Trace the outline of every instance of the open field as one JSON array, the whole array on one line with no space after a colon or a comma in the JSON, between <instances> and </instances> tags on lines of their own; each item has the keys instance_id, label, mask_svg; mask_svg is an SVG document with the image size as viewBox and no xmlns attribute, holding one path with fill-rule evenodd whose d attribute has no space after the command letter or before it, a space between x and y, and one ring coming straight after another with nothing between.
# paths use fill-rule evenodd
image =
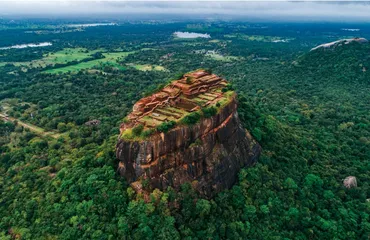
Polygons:
<instances>
[{"instance_id":1,"label":"open field","mask_svg":"<svg viewBox=\"0 0 370 240\"><path fill-rule=\"evenodd\" d=\"M214 60L228 62L236 61L244 59L242 57L232 56L227 56L216 53L207 53L206 56L212 58Z\"/></svg>"},{"instance_id":2,"label":"open field","mask_svg":"<svg viewBox=\"0 0 370 240\"><path fill-rule=\"evenodd\" d=\"M104 65L108 65L116 67L122 67L117 62L117 60L121 60L130 54L135 53L133 52L116 52L112 53L104 53L102 54L106 57L102 59L90 60L92 61L83 62L73 65L59 68L51 69L42 72L46 73L50 73L55 74L59 73L76 72L81 71L79 70L90 69L96 67L103 67Z\"/></svg>"},{"instance_id":3,"label":"open field","mask_svg":"<svg viewBox=\"0 0 370 240\"><path fill-rule=\"evenodd\" d=\"M253 41L262 42L272 42L276 43L281 42L288 42L294 40L293 38L288 38L290 39L274 36L255 35L237 34L227 34L223 36L226 38L235 38L243 40Z\"/></svg>"},{"instance_id":4,"label":"open field","mask_svg":"<svg viewBox=\"0 0 370 240\"><path fill-rule=\"evenodd\" d=\"M84 48L67 48L57 52L47 54L43 60L47 63L49 62L52 63L64 63L74 61L80 61L89 57L93 54L94 54L100 51L104 51L102 49L94 50L88 50Z\"/></svg>"},{"instance_id":5,"label":"open field","mask_svg":"<svg viewBox=\"0 0 370 240\"><path fill-rule=\"evenodd\" d=\"M142 51L156 50L159 50L155 48L145 47L140 49Z\"/></svg>"},{"instance_id":6,"label":"open field","mask_svg":"<svg viewBox=\"0 0 370 240\"><path fill-rule=\"evenodd\" d=\"M144 65L138 64L127 64L127 66L129 66L141 71L166 71L166 69L162 66L157 65L143 64Z\"/></svg>"},{"instance_id":7,"label":"open field","mask_svg":"<svg viewBox=\"0 0 370 240\"><path fill-rule=\"evenodd\" d=\"M35 68L39 67L43 68L47 66L53 66L56 64L63 64L74 61L80 61L88 58L92 56L91 55L104 50L101 49L95 50L90 51L84 48L67 48L60 51L53 53L45 54L42 59L39 59L27 62L4 62L0 63L0 67L4 66L9 63L14 65L17 66L23 66L29 68Z\"/></svg>"}]
</instances>

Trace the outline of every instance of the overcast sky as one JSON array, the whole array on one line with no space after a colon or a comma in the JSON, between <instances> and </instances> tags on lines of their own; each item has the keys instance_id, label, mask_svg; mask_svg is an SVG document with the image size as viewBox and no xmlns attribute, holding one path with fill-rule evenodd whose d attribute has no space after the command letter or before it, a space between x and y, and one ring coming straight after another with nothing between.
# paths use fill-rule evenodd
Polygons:
<instances>
[{"instance_id":1,"label":"overcast sky","mask_svg":"<svg viewBox=\"0 0 370 240\"><path fill-rule=\"evenodd\" d=\"M91 15L104 13L115 14L135 13L142 14L197 14L211 14L228 15L240 17L258 18L262 19L264 18L280 20L282 19L323 20L356 21L370 21L370 3L366 1L357 1L347 2L341 1L333 2L324 1L306 2L278 1L241 1L237 2L209 1L127 1L105 1L101 0L97 1L73 0L18 0L6 1L0 0L0 13L2 16L11 15L20 15L29 14L41 16L42 15L53 15L55 16L69 14L91 14Z\"/></svg>"}]
</instances>

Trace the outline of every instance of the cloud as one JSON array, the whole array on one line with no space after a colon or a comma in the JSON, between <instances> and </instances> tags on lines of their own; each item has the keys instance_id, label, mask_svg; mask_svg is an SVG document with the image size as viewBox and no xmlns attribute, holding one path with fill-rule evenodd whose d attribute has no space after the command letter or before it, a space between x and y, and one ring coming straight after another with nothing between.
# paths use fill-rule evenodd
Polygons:
<instances>
[{"instance_id":1,"label":"cloud","mask_svg":"<svg viewBox=\"0 0 370 240\"><path fill-rule=\"evenodd\" d=\"M110 1L56 0L52 1L40 0L26 0L20 1L0 1L0 8L3 14L14 14L18 15L27 14L46 15L85 14L157 14L206 15L204 16L214 15L233 16L241 18L275 19L313 20L370 21L370 6L369 2L361 1L346 2L342 1L333 2L327 1L319 1L313 2L301 1L297 2L291 1L240 1L236 2L228 1L137 1Z\"/></svg>"}]
</instances>

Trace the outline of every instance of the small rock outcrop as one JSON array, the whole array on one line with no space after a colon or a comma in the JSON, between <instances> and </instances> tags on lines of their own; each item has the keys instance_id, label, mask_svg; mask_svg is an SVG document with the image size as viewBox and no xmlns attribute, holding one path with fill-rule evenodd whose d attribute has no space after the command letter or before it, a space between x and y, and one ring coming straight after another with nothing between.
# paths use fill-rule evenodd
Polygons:
<instances>
[{"instance_id":1,"label":"small rock outcrop","mask_svg":"<svg viewBox=\"0 0 370 240\"><path fill-rule=\"evenodd\" d=\"M237 180L238 173L241 168L255 164L261 152L261 147L242 126L238 117L236 95L228 86L227 82L214 74L210 74L203 70L199 70L185 75L182 79L173 82L157 93L150 97L142 99L135 104L133 111L121 126L121 133L116 148L116 155L119 160L118 170L127 180L136 191L147 191L157 188L162 190L170 186L177 189L183 184L189 182L202 196L213 197L217 192L231 187Z\"/></svg>"},{"instance_id":2,"label":"small rock outcrop","mask_svg":"<svg viewBox=\"0 0 370 240\"><path fill-rule=\"evenodd\" d=\"M357 181L356 177L353 176L349 176L345 178L343 182L343 184L346 188L350 189L348 188L351 188L357 187Z\"/></svg>"},{"instance_id":3,"label":"small rock outcrop","mask_svg":"<svg viewBox=\"0 0 370 240\"><path fill-rule=\"evenodd\" d=\"M364 43L368 43L368 40L364 38L353 38L351 39L343 39L336 41L319 45L319 46L312 48L311 51L312 51L323 48L323 49L327 49L334 48L342 44L348 44L352 42Z\"/></svg>"},{"instance_id":4,"label":"small rock outcrop","mask_svg":"<svg viewBox=\"0 0 370 240\"><path fill-rule=\"evenodd\" d=\"M86 126L95 126L100 125L101 121L96 119L92 120L91 120L85 123Z\"/></svg>"}]
</instances>

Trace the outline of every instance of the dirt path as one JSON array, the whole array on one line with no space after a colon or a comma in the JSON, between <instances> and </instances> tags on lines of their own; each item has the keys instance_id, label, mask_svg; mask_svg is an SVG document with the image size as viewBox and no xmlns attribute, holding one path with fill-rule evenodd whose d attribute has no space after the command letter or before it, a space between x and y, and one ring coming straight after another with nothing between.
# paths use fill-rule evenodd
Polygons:
<instances>
[{"instance_id":1,"label":"dirt path","mask_svg":"<svg viewBox=\"0 0 370 240\"><path fill-rule=\"evenodd\" d=\"M33 132L44 137L51 137L56 139L60 137L60 134L52 132L48 132L41 128L31 124L23 122L21 120L11 117L10 117L3 113L0 113L0 117L5 121L9 121L13 122L17 121L17 123L25 128L27 128L29 129Z\"/></svg>"}]
</instances>

